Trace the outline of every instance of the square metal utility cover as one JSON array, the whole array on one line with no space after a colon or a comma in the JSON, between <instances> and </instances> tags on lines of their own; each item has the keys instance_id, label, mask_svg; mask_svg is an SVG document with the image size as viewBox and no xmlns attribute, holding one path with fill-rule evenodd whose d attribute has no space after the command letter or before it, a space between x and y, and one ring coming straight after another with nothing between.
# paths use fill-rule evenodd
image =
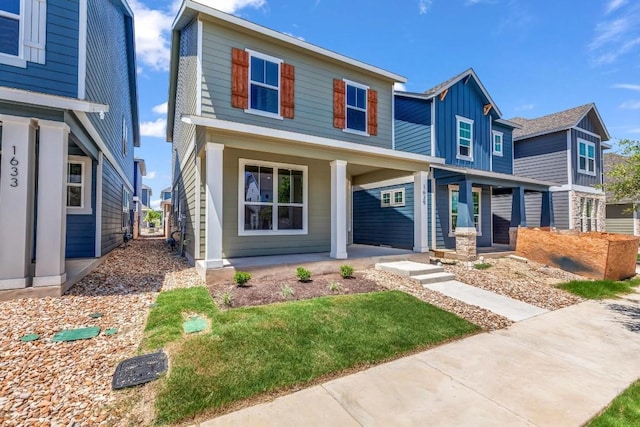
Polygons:
<instances>
[{"instance_id":1,"label":"square metal utility cover","mask_svg":"<svg viewBox=\"0 0 640 427\"><path fill-rule=\"evenodd\" d=\"M112 387L115 390L138 385L153 381L159 378L160 375L167 370L168 361L165 353L161 351L160 352L134 357L120 362L116 368L113 378Z\"/></svg>"}]
</instances>

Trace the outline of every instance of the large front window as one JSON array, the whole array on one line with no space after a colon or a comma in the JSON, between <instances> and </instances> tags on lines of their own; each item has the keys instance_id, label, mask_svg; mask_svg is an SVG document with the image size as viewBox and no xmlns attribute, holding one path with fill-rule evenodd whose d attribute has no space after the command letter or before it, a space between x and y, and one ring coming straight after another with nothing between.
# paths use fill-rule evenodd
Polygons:
<instances>
[{"instance_id":1,"label":"large front window","mask_svg":"<svg viewBox=\"0 0 640 427\"><path fill-rule=\"evenodd\" d=\"M457 186L449 186L450 212L450 234L452 235L455 231L458 217L459 187ZM481 188L472 188L473 202L473 210L474 222L478 235L481 235L481 208L480 210L481 202Z\"/></svg>"},{"instance_id":2,"label":"large front window","mask_svg":"<svg viewBox=\"0 0 640 427\"><path fill-rule=\"evenodd\" d=\"M595 144L591 142L583 140L578 139L578 171L585 174L592 175L596 175L595 168Z\"/></svg>"},{"instance_id":3,"label":"large front window","mask_svg":"<svg viewBox=\"0 0 640 427\"><path fill-rule=\"evenodd\" d=\"M240 188L239 235L264 234L307 234L307 167L247 160L240 160Z\"/></svg>"},{"instance_id":4,"label":"large front window","mask_svg":"<svg viewBox=\"0 0 640 427\"><path fill-rule=\"evenodd\" d=\"M473 120L468 119L460 116L456 116L457 148L457 159L466 160L473 160Z\"/></svg>"},{"instance_id":5,"label":"large front window","mask_svg":"<svg viewBox=\"0 0 640 427\"><path fill-rule=\"evenodd\" d=\"M250 52L250 79L249 102L249 111L265 113L278 116L280 113L280 68L281 60L254 52Z\"/></svg>"},{"instance_id":6,"label":"large front window","mask_svg":"<svg viewBox=\"0 0 640 427\"><path fill-rule=\"evenodd\" d=\"M366 133L367 129L367 93L368 87L366 86L351 82L346 82L346 129L349 130L359 132Z\"/></svg>"},{"instance_id":7,"label":"large front window","mask_svg":"<svg viewBox=\"0 0 640 427\"><path fill-rule=\"evenodd\" d=\"M20 24L20 0L2 0L0 3L0 35L0 54L18 57L20 54Z\"/></svg>"}]
</instances>

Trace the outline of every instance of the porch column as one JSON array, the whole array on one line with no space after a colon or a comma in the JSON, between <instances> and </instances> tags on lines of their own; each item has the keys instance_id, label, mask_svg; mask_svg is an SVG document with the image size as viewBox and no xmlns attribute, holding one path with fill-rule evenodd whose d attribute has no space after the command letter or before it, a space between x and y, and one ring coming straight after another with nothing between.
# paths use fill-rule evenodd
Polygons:
<instances>
[{"instance_id":1,"label":"porch column","mask_svg":"<svg viewBox=\"0 0 640 427\"><path fill-rule=\"evenodd\" d=\"M542 194L541 217L541 227L554 227L555 225L554 221L553 202L553 197L551 191L543 191Z\"/></svg>"},{"instance_id":2,"label":"porch column","mask_svg":"<svg viewBox=\"0 0 640 427\"><path fill-rule=\"evenodd\" d=\"M13 289L24 288L30 285L30 271L32 244L34 190L35 146L35 123L32 119L5 115L0 115L0 122L2 122L2 152L0 170L0 226L2 230L2 237L0 241L0 289Z\"/></svg>"},{"instance_id":3,"label":"porch column","mask_svg":"<svg viewBox=\"0 0 640 427\"><path fill-rule=\"evenodd\" d=\"M205 250L204 263L206 269L223 267L222 248L223 206L223 156L224 144L207 143L206 148L206 213Z\"/></svg>"},{"instance_id":4,"label":"porch column","mask_svg":"<svg viewBox=\"0 0 640 427\"><path fill-rule=\"evenodd\" d=\"M427 208L428 184L429 176L427 172L422 171L414 173L414 244L413 251L421 253L428 252L429 250L428 231L428 212Z\"/></svg>"},{"instance_id":5,"label":"porch column","mask_svg":"<svg viewBox=\"0 0 640 427\"><path fill-rule=\"evenodd\" d=\"M512 209L509 233L510 249L515 250L517 242L517 231L519 226L526 227L526 215L524 189L523 187L517 187L512 190Z\"/></svg>"},{"instance_id":6,"label":"porch column","mask_svg":"<svg viewBox=\"0 0 640 427\"><path fill-rule=\"evenodd\" d=\"M36 245L36 268L33 286L49 286L62 285L66 280L65 266L67 190L66 191L68 143L69 128L65 123L39 120L39 151L38 192L37 198L38 202ZM86 179L91 179L92 171L85 171Z\"/></svg>"},{"instance_id":7,"label":"porch column","mask_svg":"<svg viewBox=\"0 0 640 427\"><path fill-rule=\"evenodd\" d=\"M475 258L477 254L477 243L476 241L477 231L475 226L472 181L466 180L459 184L457 219L455 232L456 246L456 253L461 256L468 258Z\"/></svg>"},{"instance_id":8,"label":"porch column","mask_svg":"<svg viewBox=\"0 0 640 427\"><path fill-rule=\"evenodd\" d=\"M336 259L347 259L347 200L346 190L347 186L346 168L347 162L342 160L336 160L330 163L331 169L331 248L330 257Z\"/></svg>"}]
</instances>

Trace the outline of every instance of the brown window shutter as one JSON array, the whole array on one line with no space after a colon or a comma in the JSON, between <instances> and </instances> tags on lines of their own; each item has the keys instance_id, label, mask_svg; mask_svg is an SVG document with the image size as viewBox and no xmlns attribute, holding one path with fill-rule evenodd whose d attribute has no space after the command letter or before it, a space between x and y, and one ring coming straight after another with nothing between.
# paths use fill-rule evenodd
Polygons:
<instances>
[{"instance_id":1,"label":"brown window shutter","mask_svg":"<svg viewBox=\"0 0 640 427\"><path fill-rule=\"evenodd\" d=\"M341 129L345 129L346 125L346 85L344 81L338 79L334 79L334 127Z\"/></svg>"},{"instance_id":2,"label":"brown window shutter","mask_svg":"<svg viewBox=\"0 0 640 427\"><path fill-rule=\"evenodd\" d=\"M248 52L237 48L232 48L232 94L231 101L232 107L246 109L248 108L248 88L249 56Z\"/></svg>"},{"instance_id":3,"label":"brown window shutter","mask_svg":"<svg viewBox=\"0 0 640 427\"><path fill-rule=\"evenodd\" d=\"M368 131L369 135L376 136L377 134L377 106L378 100L377 95L377 91L369 89L367 95L367 112L368 116L367 119L368 127Z\"/></svg>"},{"instance_id":4,"label":"brown window shutter","mask_svg":"<svg viewBox=\"0 0 640 427\"><path fill-rule=\"evenodd\" d=\"M294 90L295 82L295 68L293 65L282 63L281 66L281 115L285 118L292 119L294 118L295 96Z\"/></svg>"}]
</instances>

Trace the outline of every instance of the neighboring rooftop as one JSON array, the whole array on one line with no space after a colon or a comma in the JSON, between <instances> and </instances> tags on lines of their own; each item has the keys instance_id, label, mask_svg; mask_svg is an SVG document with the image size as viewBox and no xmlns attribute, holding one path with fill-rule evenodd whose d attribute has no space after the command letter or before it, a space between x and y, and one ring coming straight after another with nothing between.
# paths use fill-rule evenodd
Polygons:
<instances>
[{"instance_id":1,"label":"neighboring rooftop","mask_svg":"<svg viewBox=\"0 0 640 427\"><path fill-rule=\"evenodd\" d=\"M532 119L528 119L520 117L509 119L509 121L519 124L523 128L514 130L513 134L514 140L519 140L545 134L566 130L577 126L585 116L591 115L591 119L597 129L597 133L601 136L601 141L606 141L610 139L609 134L596 108L594 103L587 104L537 118Z\"/></svg>"},{"instance_id":2,"label":"neighboring rooftop","mask_svg":"<svg viewBox=\"0 0 640 427\"><path fill-rule=\"evenodd\" d=\"M614 153L604 153L604 174L605 191L606 199L607 203L620 204L632 203L634 201L629 198L624 198L620 200L615 200L611 191L607 191L606 184L612 182L609 172L613 169L618 165L626 162L627 158L621 155Z\"/></svg>"}]
</instances>

